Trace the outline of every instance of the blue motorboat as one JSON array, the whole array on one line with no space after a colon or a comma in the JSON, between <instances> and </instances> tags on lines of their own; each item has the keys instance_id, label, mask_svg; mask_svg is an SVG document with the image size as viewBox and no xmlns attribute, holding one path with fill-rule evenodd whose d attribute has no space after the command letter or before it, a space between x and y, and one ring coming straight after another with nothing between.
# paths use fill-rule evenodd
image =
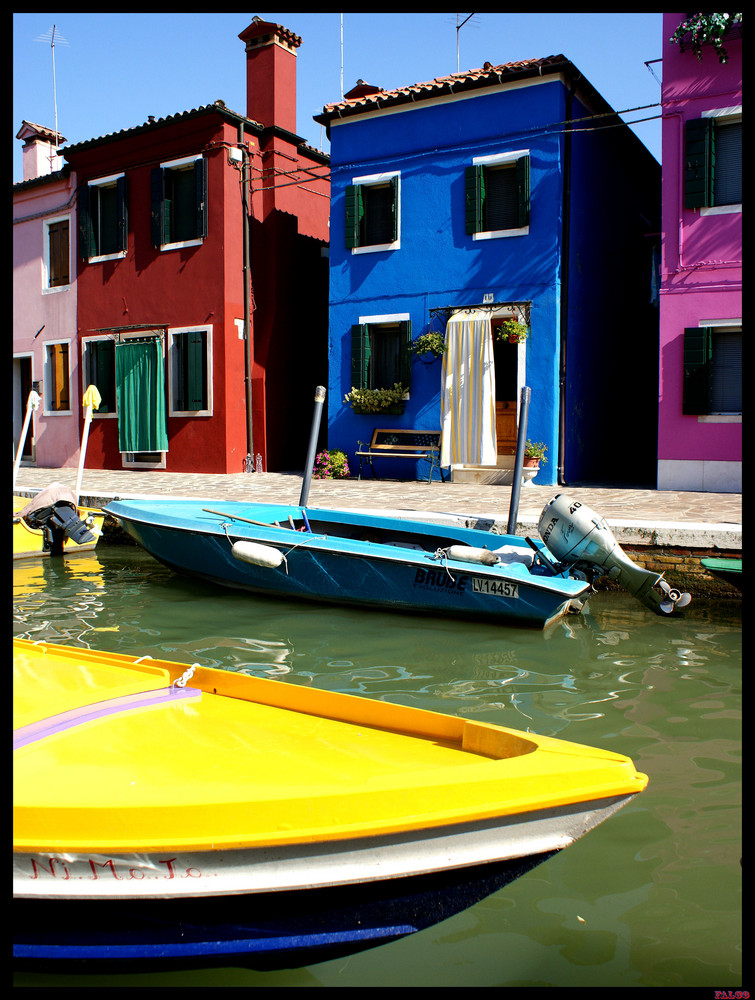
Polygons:
<instances>
[{"instance_id":1,"label":"blue motorboat","mask_svg":"<svg viewBox=\"0 0 755 1000\"><path fill-rule=\"evenodd\" d=\"M541 543L482 530L362 512L234 502L152 499L111 502L106 509L146 551L174 570L226 586L279 597L428 614L542 627L567 611L579 611L591 588L585 574L554 566Z\"/></svg>"},{"instance_id":2,"label":"blue motorboat","mask_svg":"<svg viewBox=\"0 0 755 1000\"><path fill-rule=\"evenodd\" d=\"M542 540L471 528L358 511L235 502L160 499L115 501L105 508L142 547L172 569L225 586L273 596L389 610L542 627L567 612L581 612L597 576L609 575L655 613L670 614L689 603L690 595L674 589L659 574L634 564L621 549L604 519L582 503L559 493L545 506L537 526Z\"/></svg>"}]
</instances>

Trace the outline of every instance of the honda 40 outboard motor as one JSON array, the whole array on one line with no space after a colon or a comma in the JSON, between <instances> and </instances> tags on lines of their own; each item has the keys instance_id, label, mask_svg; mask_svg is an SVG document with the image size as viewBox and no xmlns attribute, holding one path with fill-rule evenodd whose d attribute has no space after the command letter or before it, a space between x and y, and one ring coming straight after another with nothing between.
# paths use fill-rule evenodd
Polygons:
<instances>
[{"instance_id":1,"label":"honda 40 outboard motor","mask_svg":"<svg viewBox=\"0 0 755 1000\"><path fill-rule=\"evenodd\" d=\"M564 494L557 494L544 508L538 523L538 530L548 550L559 560L560 566L579 569L591 573L593 579L605 574L617 580L625 589L653 611L668 614L690 603L690 594L674 589L658 574L636 565L622 550L604 519L582 503Z\"/></svg>"},{"instance_id":2,"label":"honda 40 outboard motor","mask_svg":"<svg viewBox=\"0 0 755 1000\"><path fill-rule=\"evenodd\" d=\"M93 542L96 537L89 531L89 525L79 517L75 496L72 491L58 483L53 483L39 494L17 514L33 529L42 529L44 536L44 549L54 555L62 555L64 540L69 537L77 545Z\"/></svg>"}]
</instances>

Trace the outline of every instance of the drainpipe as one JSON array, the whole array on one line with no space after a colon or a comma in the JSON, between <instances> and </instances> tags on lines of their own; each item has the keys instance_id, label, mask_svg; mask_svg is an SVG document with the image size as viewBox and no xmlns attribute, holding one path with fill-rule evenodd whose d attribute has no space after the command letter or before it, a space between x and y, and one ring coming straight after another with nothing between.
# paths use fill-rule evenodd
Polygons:
<instances>
[{"instance_id":1,"label":"drainpipe","mask_svg":"<svg viewBox=\"0 0 755 1000\"><path fill-rule=\"evenodd\" d=\"M572 81L567 95L564 116L566 123L564 142L563 186L562 198L563 204L560 315L559 319L560 335L559 388L558 473L558 485L565 485L565 437L567 344L569 248L570 226L571 158L572 143L571 122L574 94L580 73Z\"/></svg>"},{"instance_id":2,"label":"drainpipe","mask_svg":"<svg viewBox=\"0 0 755 1000\"><path fill-rule=\"evenodd\" d=\"M250 256L249 223L249 152L245 142L243 124L238 125L238 140L242 155L242 169L241 173L242 195L243 268L244 292L244 317L245 383L247 441L247 454L254 461L253 425L252 410L252 358L250 321L251 323L251 279Z\"/></svg>"}]
</instances>

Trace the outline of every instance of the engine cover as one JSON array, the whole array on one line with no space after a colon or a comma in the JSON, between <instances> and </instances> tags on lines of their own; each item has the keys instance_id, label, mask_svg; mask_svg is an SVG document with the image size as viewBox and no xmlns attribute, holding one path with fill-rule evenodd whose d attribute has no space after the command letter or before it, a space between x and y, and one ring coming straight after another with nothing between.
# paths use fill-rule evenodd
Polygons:
<instances>
[{"instance_id":1,"label":"engine cover","mask_svg":"<svg viewBox=\"0 0 755 1000\"><path fill-rule=\"evenodd\" d=\"M557 494L543 509L538 524L538 530L545 545L564 567L582 568L592 572L594 578L600 575L607 575L616 580L646 606L659 613L667 614L690 603L690 595L673 589L662 579L662 575L643 568L632 561L620 547L606 521L587 506L565 494Z\"/></svg>"}]
</instances>

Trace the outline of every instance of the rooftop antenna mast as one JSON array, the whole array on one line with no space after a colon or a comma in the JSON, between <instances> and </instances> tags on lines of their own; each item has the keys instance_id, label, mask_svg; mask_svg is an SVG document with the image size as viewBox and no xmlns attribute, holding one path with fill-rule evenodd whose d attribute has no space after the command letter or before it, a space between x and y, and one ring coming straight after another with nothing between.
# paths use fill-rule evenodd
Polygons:
<instances>
[{"instance_id":1,"label":"rooftop antenna mast","mask_svg":"<svg viewBox=\"0 0 755 1000\"><path fill-rule=\"evenodd\" d=\"M53 85L54 117L54 147L55 151L51 157L51 167L53 157L57 155L57 151L59 143L56 81L55 50L56 39L59 44L68 45L68 41L57 31L56 25L53 25L48 31L39 36L35 41L45 41L50 40L52 59Z\"/></svg>"},{"instance_id":2,"label":"rooftop antenna mast","mask_svg":"<svg viewBox=\"0 0 755 1000\"><path fill-rule=\"evenodd\" d=\"M457 22L456 26L457 68L457 75L460 71L459 58L459 39L460 29L476 14L471 13L459 24L459 19L461 15L457 12L456 18Z\"/></svg>"}]
</instances>

